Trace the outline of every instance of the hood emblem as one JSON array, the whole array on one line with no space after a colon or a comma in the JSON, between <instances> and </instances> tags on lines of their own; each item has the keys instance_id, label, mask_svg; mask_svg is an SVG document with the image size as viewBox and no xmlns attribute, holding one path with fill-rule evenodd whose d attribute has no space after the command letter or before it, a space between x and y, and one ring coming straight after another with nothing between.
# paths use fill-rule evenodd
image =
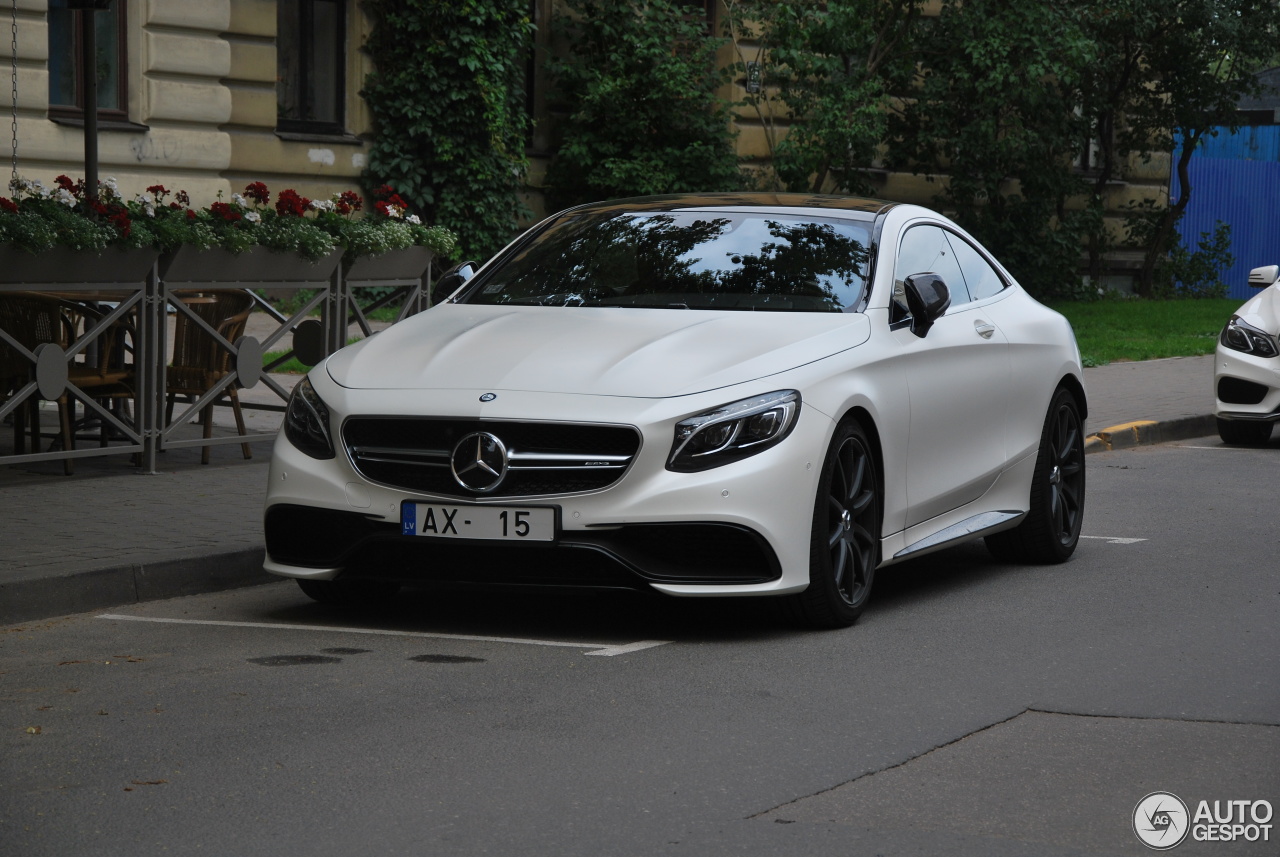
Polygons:
<instances>
[{"instance_id":1,"label":"hood emblem","mask_svg":"<svg viewBox=\"0 0 1280 857\"><path fill-rule=\"evenodd\" d=\"M495 490L506 476L509 464L508 452L502 441L494 435L487 432L476 432L467 435L456 444L450 458L451 469L456 482L464 488L479 493L485 493Z\"/></svg>"},{"instance_id":2,"label":"hood emblem","mask_svg":"<svg viewBox=\"0 0 1280 857\"><path fill-rule=\"evenodd\" d=\"M498 397L495 393L489 392L480 396L479 399L480 402L489 402L494 400Z\"/></svg>"}]
</instances>

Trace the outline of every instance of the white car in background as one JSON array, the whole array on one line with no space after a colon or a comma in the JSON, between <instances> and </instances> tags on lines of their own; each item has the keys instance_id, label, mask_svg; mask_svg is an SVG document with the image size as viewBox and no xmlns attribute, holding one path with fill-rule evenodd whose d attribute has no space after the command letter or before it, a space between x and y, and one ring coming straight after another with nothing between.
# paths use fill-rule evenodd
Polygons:
<instances>
[{"instance_id":1,"label":"white car in background","mask_svg":"<svg viewBox=\"0 0 1280 857\"><path fill-rule=\"evenodd\" d=\"M956 223L921 207L830 196L725 194L632 199L589 205L559 213L531 229L482 267L460 265L436 287L448 300L331 356L295 388L273 456L265 512L267 571L296 578L306 594L323 602L367 601L392 595L403 583L540 584L651 589L674 596L772 596L809 627L849 626L864 609L878 568L983 536L997 557L1030 562L1064 562L1077 546L1085 499L1083 427L1086 406L1078 348L1067 320L1030 298L1001 265Z\"/></svg>"},{"instance_id":2,"label":"white car in background","mask_svg":"<svg viewBox=\"0 0 1280 857\"><path fill-rule=\"evenodd\" d=\"M1235 445L1261 445L1268 442L1275 423L1280 420L1280 266L1273 265L1253 269L1249 276L1249 285L1263 290L1238 309L1220 334L1215 357L1215 383L1217 427L1222 441Z\"/></svg>"}]
</instances>

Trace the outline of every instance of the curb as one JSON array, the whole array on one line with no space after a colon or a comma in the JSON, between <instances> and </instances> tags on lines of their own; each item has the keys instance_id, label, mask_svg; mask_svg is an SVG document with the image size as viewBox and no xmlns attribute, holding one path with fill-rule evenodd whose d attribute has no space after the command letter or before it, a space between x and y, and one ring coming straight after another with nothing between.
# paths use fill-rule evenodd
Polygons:
<instances>
[{"instance_id":1,"label":"curb","mask_svg":"<svg viewBox=\"0 0 1280 857\"><path fill-rule=\"evenodd\" d=\"M1217 430L1216 419L1213 415L1200 415L1163 421L1139 420L1105 428L1087 437L1085 444L1085 454L1103 452L1205 436L1215 434Z\"/></svg>"},{"instance_id":2,"label":"curb","mask_svg":"<svg viewBox=\"0 0 1280 857\"><path fill-rule=\"evenodd\" d=\"M0 584L0 625L4 625L77 613L113 606L223 590L271 582L280 579L263 571L265 550L261 547L202 556L92 570L70 575L41 578Z\"/></svg>"}]
</instances>

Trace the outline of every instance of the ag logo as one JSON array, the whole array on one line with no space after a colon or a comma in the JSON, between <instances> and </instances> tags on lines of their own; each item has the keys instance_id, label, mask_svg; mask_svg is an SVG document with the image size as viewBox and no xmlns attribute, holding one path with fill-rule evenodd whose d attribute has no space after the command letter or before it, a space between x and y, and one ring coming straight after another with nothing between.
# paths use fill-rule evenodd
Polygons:
<instances>
[{"instance_id":1,"label":"ag logo","mask_svg":"<svg viewBox=\"0 0 1280 857\"><path fill-rule=\"evenodd\" d=\"M1144 844L1155 850L1169 850L1180 844L1188 833L1190 820L1185 803L1174 794L1166 792L1152 792L1139 801L1133 812L1132 824L1135 833Z\"/></svg>"}]
</instances>

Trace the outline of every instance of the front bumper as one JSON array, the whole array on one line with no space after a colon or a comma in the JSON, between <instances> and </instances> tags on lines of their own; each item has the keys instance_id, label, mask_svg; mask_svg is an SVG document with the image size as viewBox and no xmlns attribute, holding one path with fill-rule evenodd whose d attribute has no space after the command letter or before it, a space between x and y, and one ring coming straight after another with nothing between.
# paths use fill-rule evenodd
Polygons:
<instances>
[{"instance_id":1,"label":"front bumper","mask_svg":"<svg viewBox=\"0 0 1280 857\"><path fill-rule=\"evenodd\" d=\"M343 448L330 460L316 460L300 452L281 434L273 451L265 513L268 571L285 576L324 579L358 576L395 580L645 587L676 595L783 594L807 587L811 526L817 478L833 426L829 417L803 405L794 430L783 442L752 457L699 473L677 473L665 469L676 421L752 392L720 391L672 400L635 400L555 394L503 393L494 404L478 405L479 390L436 393L432 411L468 418L546 420L636 425L642 435L641 447L625 477L607 489L586 493L531 497L475 498L465 502L511 506L557 506L560 510L560 539L553 545L469 541L400 535L400 507L403 500L458 505L461 501L373 483L356 472ZM321 393L335 416L345 413L422 414L421 404L379 391L351 391L327 385Z\"/></svg>"},{"instance_id":2,"label":"front bumper","mask_svg":"<svg viewBox=\"0 0 1280 857\"><path fill-rule=\"evenodd\" d=\"M1229 349L1219 344L1215 354L1215 413L1218 418L1230 420L1280 421L1280 357L1263 358Z\"/></svg>"}]
</instances>

